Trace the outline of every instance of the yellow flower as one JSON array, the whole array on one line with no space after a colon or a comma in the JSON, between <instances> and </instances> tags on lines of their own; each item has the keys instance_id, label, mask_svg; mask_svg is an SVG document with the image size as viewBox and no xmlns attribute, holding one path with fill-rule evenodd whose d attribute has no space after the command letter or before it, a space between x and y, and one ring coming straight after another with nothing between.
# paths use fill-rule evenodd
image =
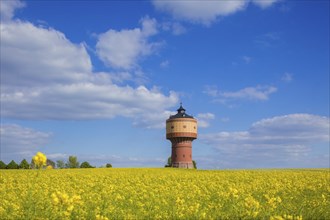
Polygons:
<instances>
[{"instance_id":1,"label":"yellow flower","mask_svg":"<svg viewBox=\"0 0 330 220\"><path fill-rule=\"evenodd\" d=\"M42 168L45 164L46 166L47 159L46 155L40 152L36 152L38 153L33 157L33 163L35 164L36 168Z\"/></svg>"}]
</instances>

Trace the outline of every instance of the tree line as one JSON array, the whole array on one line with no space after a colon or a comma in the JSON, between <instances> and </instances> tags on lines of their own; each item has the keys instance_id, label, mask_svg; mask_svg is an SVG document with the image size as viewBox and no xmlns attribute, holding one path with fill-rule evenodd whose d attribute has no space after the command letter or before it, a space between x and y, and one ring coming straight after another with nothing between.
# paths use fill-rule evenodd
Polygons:
<instances>
[{"instance_id":1,"label":"tree line","mask_svg":"<svg viewBox=\"0 0 330 220\"><path fill-rule=\"evenodd\" d=\"M69 156L68 160L66 162L63 160L58 160L55 162L49 159L47 159L46 163L46 167L49 168L56 168L60 169L73 168L95 168L95 166L92 166L89 162L85 161L80 164L76 156ZM33 160L33 158L30 163L25 159L24 159L18 164L13 160L12 160L7 164L0 160L0 169L32 169L36 168L36 167ZM109 163L108 162L105 166L105 167L110 168L113 166Z\"/></svg>"}]
</instances>

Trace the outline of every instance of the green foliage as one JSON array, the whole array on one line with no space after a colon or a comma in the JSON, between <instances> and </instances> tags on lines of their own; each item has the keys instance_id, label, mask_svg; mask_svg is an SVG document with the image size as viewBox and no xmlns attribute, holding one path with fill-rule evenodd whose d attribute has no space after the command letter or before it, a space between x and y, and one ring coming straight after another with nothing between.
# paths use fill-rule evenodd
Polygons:
<instances>
[{"instance_id":1,"label":"green foliage","mask_svg":"<svg viewBox=\"0 0 330 220\"><path fill-rule=\"evenodd\" d=\"M106 168L112 168L112 165L109 163L107 163L106 166Z\"/></svg>"},{"instance_id":2,"label":"green foliage","mask_svg":"<svg viewBox=\"0 0 330 220\"><path fill-rule=\"evenodd\" d=\"M29 169L30 167L29 163L25 160L27 159L23 159L19 165L19 169Z\"/></svg>"},{"instance_id":3,"label":"green foliage","mask_svg":"<svg viewBox=\"0 0 330 220\"><path fill-rule=\"evenodd\" d=\"M167 167L171 167L172 165L172 160L171 155L169 158L168 156L168 161L166 165L164 166Z\"/></svg>"},{"instance_id":4,"label":"green foliage","mask_svg":"<svg viewBox=\"0 0 330 220\"><path fill-rule=\"evenodd\" d=\"M165 168L168 167L172 167L172 160L171 155L169 158L168 156L168 161L166 165L165 164ZM197 165L196 161L193 160L192 162L193 162L194 169L197 169Z\"/></svg>"},{"instance_id":5,"label":"green foliage","mask_svg":"<svg viewBox=\"0 0 330 220\"><path fill-rule=\"evenodd\" d=\"M80 168L96 168L92 166L86 161L84 162L82 162L80 166Z\"/></svg>"},{"instance_id":6,"label":"green foliage","mask_svg":"<svg viewBox=\"0 0 330 220\"><path fill-rule=\"evenodd\" d=\"M65 164L63 160L57 160L56 163L56 167L60 169L61 169L65 168Z\"/></svg>"},{"instance_id":7,"label":"green foliage","mask_svg":"<svg viewBox=\"0 0 330 220\"><path fill-rule=\"evenodd\" d=\"M19 167L17 163L13 160L9 163L8 164L6 167L6 169L18 169Z\"/></svg>"},{"instance_id":8,"label":"green foliage","mask_svg":"<svg viewBox=\"0 0 330 220\"><path fill-rule=\"evenodd\" d=\"M55 167L55 162L49 159L47 159L46 164L48 167L49 165L52 166L54 169Z\"/></svg>"},{"instance_id":9,"label":"green foliage","mask_svg":"<svg viewBox=\"0 0 330 220\"><path fill-rule=\"evenodd\" d=\"M79 163L76 156L69 156L69 159L66 165L67 168L79 168Z\"/></svg>"},{"instance_id":10,"label":"green foliage","mask_svg":"<svg viewBox=\"0 0 330 220\"><path fill-rule=\"evenodd\" d=\"M6 169L6 164L2 161L0 161L0 169Z\"/></svg>"},{"instance_id":11,"label":"green foliage","mask_svg":"<svg viewBox=\"0 0 330 220\"><path fill-rule=\"evenodd\" d=\"M35 165L33 160L32 158L30 165L30 169L35 169L36 166Z\"/></svg>"},{"instance_id":12,"label":"green foliage","mask_svg":"<svg viewBox=\"0 0 330 220\"><path fill-rule=\"evenodd\" d=\"M197 169L197 162L196 164L195 160L191 161L193 162L194 169Z\"/></svg>"}]
</instances>

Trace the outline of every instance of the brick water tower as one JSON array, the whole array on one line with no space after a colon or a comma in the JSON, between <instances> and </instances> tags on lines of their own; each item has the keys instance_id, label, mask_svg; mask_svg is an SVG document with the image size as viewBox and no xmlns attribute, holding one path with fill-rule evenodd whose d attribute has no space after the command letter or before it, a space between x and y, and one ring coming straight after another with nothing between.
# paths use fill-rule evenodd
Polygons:
<instances>
[{"instance_id":1,"label":"brick water tower","mask_svg":"<svg viewBox=\"0 0 330 220\"><path fill-rule=\"evenodd\" d=\"M166 138L171 141L172 145L172 150L171 159L172 163L171 166L181 168L194 168L192 160L192 141L197 138L197 120L192 117L185 112L186 110L182 106L182 102L178 110L176 115L171 115L166 121Z\"/></svg>"}]
</instances>

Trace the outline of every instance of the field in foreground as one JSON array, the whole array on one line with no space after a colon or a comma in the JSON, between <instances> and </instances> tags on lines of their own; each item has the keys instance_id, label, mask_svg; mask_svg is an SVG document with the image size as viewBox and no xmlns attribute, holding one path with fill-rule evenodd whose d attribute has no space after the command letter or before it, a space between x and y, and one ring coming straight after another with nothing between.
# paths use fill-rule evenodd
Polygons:
<instances>
[{"instance_id":1,"label":"field in foreground","mask_svg":"<svg viewBox=\"0 0 330 220\"><path fill-rule=\"evenodd\" d=\"M115 169L75 169L53 170L1 170L0 187L1 202L0 207L0 218L5 219L231 219L236 218L249 219L253 218L264 219L330 219L330 184L330 169L267 170L204 171L200 170L156 169Z\"/></svg>"}]
</instances>

